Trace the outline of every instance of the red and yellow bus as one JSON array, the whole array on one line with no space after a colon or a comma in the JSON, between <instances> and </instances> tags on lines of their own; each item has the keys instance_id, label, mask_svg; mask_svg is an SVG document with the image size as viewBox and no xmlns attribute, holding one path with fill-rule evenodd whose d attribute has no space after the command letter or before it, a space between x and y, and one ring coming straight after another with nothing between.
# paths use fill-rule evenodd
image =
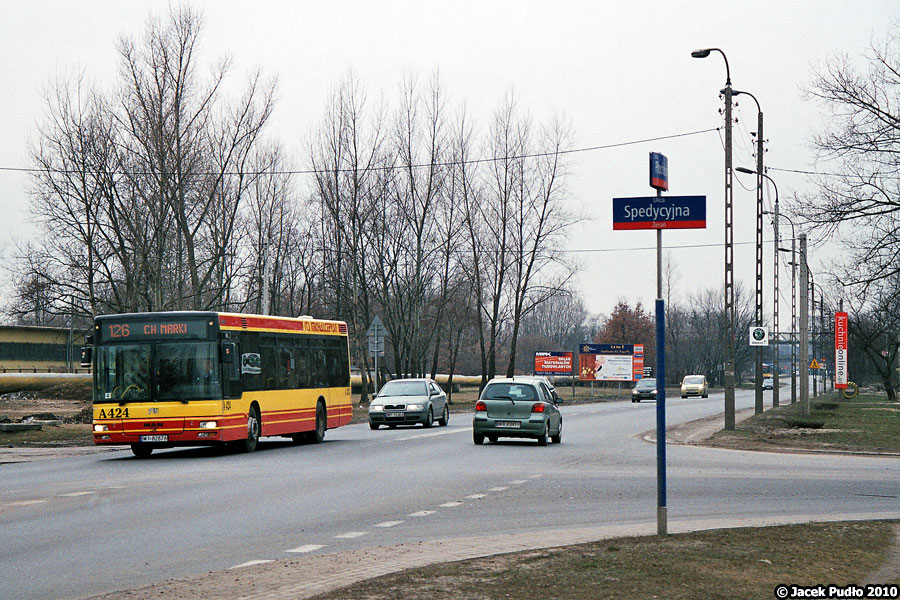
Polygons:
<instances>
[{"instance_id":1,"label":"red and yellow bus","mask_svg":"<svg viewBox=\"0 0 900 600\"><path fill-rule=\"evenodd\" d=\"M82 363L93 367L93 438L95 444L130 445L135 456L148 457L156 448L228 444L248 453L254 451L261 436L280 436L317 443L323 441L326 430L349 423L352 417L348 334L345 322L315 319L211 312L160 312L96 316L92 338L82 353Z\"/></svg>"}]
</instances>

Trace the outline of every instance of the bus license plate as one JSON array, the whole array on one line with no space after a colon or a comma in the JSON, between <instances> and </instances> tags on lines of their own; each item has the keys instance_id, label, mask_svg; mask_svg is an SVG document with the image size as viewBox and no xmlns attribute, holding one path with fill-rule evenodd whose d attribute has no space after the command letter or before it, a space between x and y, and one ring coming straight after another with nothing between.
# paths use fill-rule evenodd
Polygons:
<instances>
[{"instance_id":1,"label":"bus license plate","mask_svg":"<svg viewBox=\"0 0 900 600\"><path fill-rule=\"evenodd\" d=\"M168 442L168 435L143 435L139 438L141 442Z\"/></svg>"},{"instance_id":2,"label":"bus license plate","mask_svg":"<svg viewBox=\"0 0 900 600\"><path fill-rule=\"evenodd\" d=\"M521 423L518 421L496 421L495 425L499 428L520 428Z\"/></svg>"},{"instance_id":3,"label":"bus license plate","mask_svg":"<svg viewBox=\"0 0 900 600\"><path fill-rule=\"evenodd\" d=\"M394 411L389 411L385 413L386 418L404 418L405 414L404 412Z\"/></svg>"}]
</instances>

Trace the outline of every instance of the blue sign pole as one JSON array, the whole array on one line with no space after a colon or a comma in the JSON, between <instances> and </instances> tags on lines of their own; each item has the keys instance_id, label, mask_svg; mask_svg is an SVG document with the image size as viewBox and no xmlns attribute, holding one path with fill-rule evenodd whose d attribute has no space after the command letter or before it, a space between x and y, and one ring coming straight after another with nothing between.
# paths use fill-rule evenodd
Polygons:
<instances>
[{"instance_id":1,"label":"blue sign pole","mask_svg":"<svg viewBox=\"0 0 900 600\"><path fill-rule=\"evenodd\" d=\"M666 461L666 437L665 402L666 398L665 387L666 382L665 363L665 313L662 286L662 229L657 229L657 283L656 320L657 404L656 410L657 426L657 476L658 490L657 517L658 535L667 535ZM661 190L657 189L657 196L661 196Z\"/></svg>"},{"instance_id":2,"label":"blue sign pole","mask_svg":"<svg viewBox=\"0 0 900 600\"><path fill-rule=\"evenodd\" d=\"M665 387L665 320L664 299L656 298L656 342L657 364L657 408L656 412L657 424L657 460L658 502L657 513L658 535L667 535L667 505L666 482L666 430L665 407L666 394Z\"/></svg>"}]
</instances>

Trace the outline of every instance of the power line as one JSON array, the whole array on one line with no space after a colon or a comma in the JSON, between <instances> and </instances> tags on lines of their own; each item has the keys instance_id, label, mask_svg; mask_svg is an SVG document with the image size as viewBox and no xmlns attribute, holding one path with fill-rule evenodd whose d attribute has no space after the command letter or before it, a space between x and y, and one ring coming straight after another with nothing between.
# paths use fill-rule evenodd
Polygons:
<instances>
[{"instance_id":1,"label":"power line","mask_svg":"<svg viewBox=\"0 0 900 600\"><path fill-rule=\"evenodd\" d=\"M591 152L678 138L705 134L718 131L720 127L706 129L602 145L529 154L482 158L462 161L452 161L406 165L389 165L367 169L344 169L266 170L251 172L191 173L195 175L241 175L245 176L269 174L274 175L316 175L320 174L350 172L362 170L379 170L388 171L412 168L446 167L497 162L512 160L521 160L571 154ZM50 173L69 174L82 172L80 170L48 168L0 167L0 171L31 173ZM161 172L155 172L131 171L127 172L113 171L112 174L146 176L164 174ZM171 176L175 173L165 173Z\"/></svg>"}]
</instances>

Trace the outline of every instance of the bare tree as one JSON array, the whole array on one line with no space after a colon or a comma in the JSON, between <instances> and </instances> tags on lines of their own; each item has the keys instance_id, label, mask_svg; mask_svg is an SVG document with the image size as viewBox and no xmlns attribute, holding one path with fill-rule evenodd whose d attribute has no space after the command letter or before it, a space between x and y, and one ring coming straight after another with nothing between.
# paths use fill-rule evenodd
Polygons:
<instances>
[{"instance_id":1,"label":"bare tree","mask_svg":"<svg viewBox=\"0 0 900 600\"><path fill-rule=\"evenodd\" d=\"M895 370L900 352L900 293L897 286L899 278L895 276L872 284L867 291L863 292L857 287L857 293L845 298L848 302L851 316L848 322L852 355L864 355L869 367L886 391L890 402L895 402L897 397L896 388L898 375ZM854 378L858 381L864 381L864 371L855 373Z\"/></svg>"},{"instance_id":2,"label":"bare tree","mask_svg":"<svg viewBox=\"0 0 900 600\"><path fill-rule=\"evenodd\" d=\"M894 24L883 44L873 44L863 67L857 67L849 56L840 56L831 59L815 73L808 95L822 104L830 113L821 132L813 140L823 158L830 159L829 170L837 174L817 177L818 193L813 197L800 198L796 210L797 214L825 233L839 232L849 252L841 277L845 284L865 286L876 281L893 277L900 272L900 163L900 20Z\"/></svg>"},{"instance_id":3,"label":"bare tree","mask_svg":"<svg viewBox=\"0 0 900 600\"><path fill-rule=\"evenodd\" d=\"M274 84L263 84L259 74L252 76L243 97L230 103L220 90L229 68L224 60L205 83L199 80L196 52L202 26L199 14L187 8L173 9L165 20L150 20L142 40L122 39L118 47L121 60L120 85L116 95L85 91L80 83L58 84L48 98L49 120L41 126L38 144L32 152L35 171L33 190L33 209L46 233L30 256L43 258L23 265L22 281L29 279L27 270L51 283L65 310L75 314L187 308L202 309L221 305L228 294L222 266L235 260L233 239L237 232L241 201L255 174L248 170L261 132L272 111Z\"/></svg>"},{"instance_id":4,"label":"bare tree","mask_svg":"<svg viewBox=\"0 0 900 600\"><path fill-rule=\"evenodd\" d=\"M376 233L379 202L385 195L387 177L383 110L377 106L371 113L362 85L351 74L338 87L332 95L326 114L310 145L310 161L315 172L315 182L312 202L318 205L320 251L322 266L320 295L322 308L349 321L352 340L351 348L356 363L360 365L363 379L363 403L367 399L369 362L366 332L375 314L373 261L381 238Z\"/></svg>"},{"instance_id":5,"label":"bare tree","mask_svg":"<svg viewBox=\"0 0 900 600\"><path fill-rule=\"evenodd\" d=\"M562 147L566 138L566 130L556 121L535 141L530 119L521 117L515 99L509 96L494 115L486 147L492 157L484 175L484 182L468 188L463 198L469 249L473 259L472 284L479 310L479 326L481 330L482 384L495 375L499 351L504 345L508 351L507 375L514 374L519 332L523 318L534 308L562 291L575 268L565 263L558 248L563 232L573 219L565 210L565 173L560 161ZM537 153L535 146L542 147L543 153ZM538 158L528 158L532 154L539 154Z\"/></svg>"}]
</instances>

